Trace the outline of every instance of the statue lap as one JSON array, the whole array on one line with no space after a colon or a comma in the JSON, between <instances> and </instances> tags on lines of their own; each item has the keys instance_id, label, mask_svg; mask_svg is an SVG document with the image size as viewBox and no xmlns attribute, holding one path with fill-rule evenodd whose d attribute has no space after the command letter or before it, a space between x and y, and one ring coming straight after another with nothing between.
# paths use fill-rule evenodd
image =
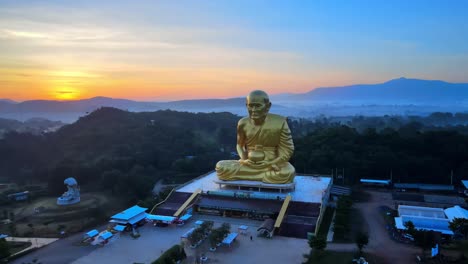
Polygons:
<instances>
[{"instance_id":1,"label":"statue lap","mask_svg":"<svg viewBox=\"0 0 468 264\"><path fill-rule=\"evenodd\" d=\"M276 184L289 183L293 181L295 174L295 168L288 162L278 164L279 170L280 171L276 171L271 168L260 169L253 169L247 166L240 164L239 161L233 160L221 160L216 165L216 169L217 175L220 180L225 180L229 181L236 180L244 180L261 181L265 183L272 183Z\"/></svg>"}]
</instances>

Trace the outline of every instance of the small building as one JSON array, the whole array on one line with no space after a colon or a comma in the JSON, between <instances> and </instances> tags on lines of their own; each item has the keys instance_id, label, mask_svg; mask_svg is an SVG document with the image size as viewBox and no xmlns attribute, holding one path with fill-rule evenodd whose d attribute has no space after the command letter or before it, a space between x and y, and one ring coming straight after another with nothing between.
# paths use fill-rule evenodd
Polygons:
<instances>
[{"instance_id":1,"label":"small building","mask_svg":"<svg viewBox=\"0 0 468 264\"><path fill-rule=\"evenodd\" d=\"M399 205L398 210L399 217L395 217L395 224L397 229L402 230L406 230L405 223L411 221L414 225L416 229L432 231L439 232L446 235L453 235L452 231L449 227L449 222L456 218L461 218L468 219L468 211L458 206L451 207L446 209L429 207L413 206L403 205Z\"/></svg>"},{"instance_id":2,"label":"small building","mask_svg":"<svg viewBox=\"0 0 468 264\"><path fill-rule=\"evenodd\" d=\"M155 224L154 225L160 224L164 224L168 225L174 223L174 222L176 219L176 217L159 215L146 214L146 219L151 221Z\"/></svg>"},{"instance_id":3,"label":"small building","mask_svg":"<svg viewBox=\"0 0 468 264\"><path fill-rule=\"evenodd\" d=\"M29 191L22 191L24 192L13 193L8 195L8 199L10 200L17 201L23 201L28 200L29 196Z\"/></svg>"},{"instance_id":4,"label":"small building","mask_svg":"<svg viewBox=\"0 0 468 264\"><path fill-rule=\"evenodd\" d=\"M223 239L222 244L228 245L230 247L232 244L236 239L238 235L238 233L232 232L234 233L230 233Z\"/></svg>"},{"instance_id":5,"label":"small building","mask_svg":"<svg viewBox=\"0 0 468 264\"><path fill-rule=\"evenodd\" d=\"M417 191L436 192L442 192L447 193L454 192L455 189L453 185L435 184L412 183L394 183L394 188L398 190L404 191L409 190Z\"/></svg>"},{"instance_id":6,"label":"small building","mask_svg":"<svg viewBox=\"0 0 468 264\"><path fill-rule=\"evenodd\" d=\"M144 222L146 218L146 212L147 208L140 207L136 205L112 216L110 221L109 222L123 225L127 225L134 226L138 224L144 223Z\"/></svg>"},{"instance_id":7,"label":"small building","mask_svg":"<svg viewBox=\"0 0 468 264\"><path fill-rule=\"evenodd\" d=\"M114 230L118 232L122 232L124 231L126 227L122 225L117 225L113 227L113 231Z\"/></svg>"},{"instance_id":8,"label":"small building","mask_svg":"<svg viewBox=\"0 0 468 264\"><path fill-rule=\"evenodd\" d=\"M97 243L102 245L106 244L113 238L113 234L112 233L108 231L103 231L97 238Z\"/></svg>"},{"instance_id":9,"label":"small building","mask_svg":"<svg viewBox=\"0 0 468 264\"><path fill-rule=\"evenodd\" d=\"M364 179L360 179L360 183L364 185L372 186L389 187L391 186L391 180L389 179L385 180L373 179L368 179L362 178Z\"/></svg>"},{"instance_id":10,"label":"small building","mask_svg":"<svg viewBox=\"0 0 468 264\"><path fill-rule=\"evenodd\" d=\"M83 240L88 241L86 240L90 240L96 237L99 233L96 229L94 229L84 234L83 239Z\"/></svg>"},{"instance_id":11,"label":"small building","mask_svg":"<svg viewBox=\"0 0 468 264\"><path fill-rule=\"evenodd\" d=\"M465 209L459 206L453 206L455 207L448 208L444 210L445 214L450 221L453 221L453 219L458 218L464 219L468 219L468 210Z\"/></svg>"}]
</instances>

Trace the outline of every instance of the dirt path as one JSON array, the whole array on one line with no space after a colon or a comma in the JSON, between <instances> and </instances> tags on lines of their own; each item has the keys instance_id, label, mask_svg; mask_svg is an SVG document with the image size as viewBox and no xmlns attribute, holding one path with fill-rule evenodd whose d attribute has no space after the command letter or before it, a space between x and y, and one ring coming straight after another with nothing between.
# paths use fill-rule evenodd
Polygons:
<instances>
[{"instance_id":1,"label":"dirt path","mask_svg":"<svg viewBox=\"0 0 468 264\"><path fill-rule=\"evenodd\" d=\"M361 203L356 203L355 207L360 210L366 221L368 226L369 236L369 243L365 250L366 251L371 252L385 259L389 263L415 263L416 255L422 253L420 249L411 245L401 244L391 239L390 236L385 228L386 223L379 211L379 207L384 205L393 208L393 201L390 193L378 192L369 192L371 195L371 199L369 202Z\"/></svg>"}]
</instances>

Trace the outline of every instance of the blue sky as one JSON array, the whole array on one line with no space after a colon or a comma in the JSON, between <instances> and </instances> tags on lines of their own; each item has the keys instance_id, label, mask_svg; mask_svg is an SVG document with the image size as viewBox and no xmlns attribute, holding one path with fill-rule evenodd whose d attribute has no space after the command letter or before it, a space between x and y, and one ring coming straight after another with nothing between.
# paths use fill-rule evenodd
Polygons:
<instances>
[{"instance_id":1,"label":"blue sky","mask_svg":"<svg viewBox=\"0 0 468 264\"><path fill-rule=\"evenodd\" d=\"M439 79L451 82L468 82L468 1L250 1L1 1L0 9L0 96L19 100L41 98L59 98L65 94L71 97L62 99L82 98L100 95L144 100L227 97L243 95L253 89L264 89L271 93L308 91L317 87L380 82L403 76L412 78Z\"/></svg>"}]
</instances>

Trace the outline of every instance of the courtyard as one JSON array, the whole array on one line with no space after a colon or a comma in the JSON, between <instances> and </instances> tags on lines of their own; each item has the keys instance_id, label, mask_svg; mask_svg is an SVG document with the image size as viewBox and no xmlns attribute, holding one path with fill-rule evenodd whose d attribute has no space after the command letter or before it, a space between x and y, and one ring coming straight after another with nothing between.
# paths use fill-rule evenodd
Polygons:
<instances>
[{"instance_id":1,"label":"courtyard","mask_svg":"<svg viewBox=\"0 0 468 264\"><path fill-rule=\"evenodd\" d=\"M256 236L256 231L259 222L241 220L216 217L205 217L201 216L180 227L173 226L165 227L154 227L148 224L139 229L141 236L136 239L132 238L128 233L124 233L120 238L105 246L97 249L77 259L71 263L78 264L111 263L119 264L117 263L150 263L155 260L166 250L172 246L181 242L181 236L191 228L193 227L196 220L215 220L215 227L220 225L224 222L230 222L232 232L237 232L239 225L247 225L249 234L243 235L239 235L234 243L230 247L222 245L216 252L210 252L208 240L194 250L185 245L185 249L188 257L185 263L193 263L195 256L199 256L203 254L208 257L208 263L246 263L301 263L303 260L303 254L308 253L309 247L305 239L301 239L281 237L277 236L272 239L262 238ZM249 239L252 234L253 240Z\"/></svg>"}]
</instances>

